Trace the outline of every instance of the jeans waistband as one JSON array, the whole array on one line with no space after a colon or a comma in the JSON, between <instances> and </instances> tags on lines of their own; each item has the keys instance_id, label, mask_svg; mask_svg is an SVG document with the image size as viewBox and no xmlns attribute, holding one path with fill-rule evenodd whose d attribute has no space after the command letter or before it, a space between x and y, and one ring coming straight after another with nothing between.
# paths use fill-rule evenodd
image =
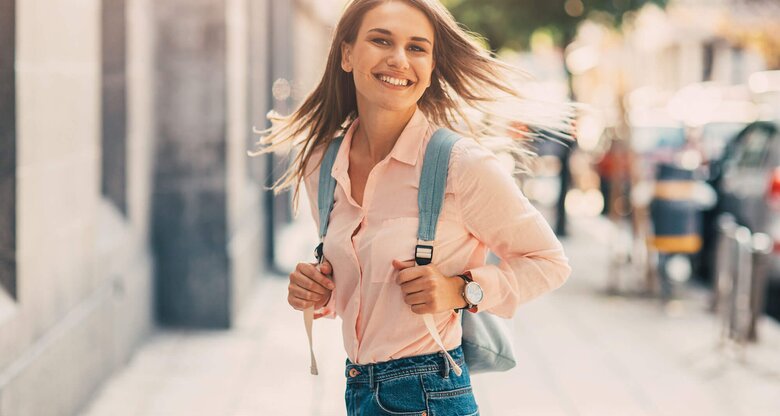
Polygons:
<instances>
[{"instance_id":1,"label":"jeans waistband","mask_svg":"<svg viewBox=\"0 0 780 416\"><path fill-rule=\"evenodd\" d=\"M370 384L373 389L375 383L401 377L419 374L438 373L444 378L448 378L450 371L450 364L442 352L423 355L408 357L382 362L362 365L352 363L348 358L346 362L345 375L347 379L347 384L358 383ZM450 355L459 366L464 367L463 349L459 346L449 351Z\"/></svg>"}]
</instances>

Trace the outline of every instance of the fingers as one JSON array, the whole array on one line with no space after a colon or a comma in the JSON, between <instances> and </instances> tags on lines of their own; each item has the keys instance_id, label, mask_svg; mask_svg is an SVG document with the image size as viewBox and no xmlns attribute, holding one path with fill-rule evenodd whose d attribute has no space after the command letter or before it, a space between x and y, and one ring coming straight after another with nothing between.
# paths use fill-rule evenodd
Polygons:
<instances>
[{"instance_id":1,"label":"fingers","mask_svg":"<svg viewBox=\"0 0 780 416\"><path fill-rule=\"evenodd\" d=\"M320 272L325 275L331 275L332 273L332 266L329 261L326 258L320 266Z\"/></svg>"},{"instance_id":2,"label":"fingers","mask_svg":"<svg viewBox=\"0 0 780 416\"><path fill-rule=\"evenodd\" d=\"M317 269L315 265L307 263L299 263L296 268L289 276L290 282L288 286L288 303L295 309L302 310L324 304L324 301L330 297L332 290L335 286L334 282ZM329 263L323 263L320 267L326 266L325 271L331 271L332 267Z\"/></svg>"},{"instance_id":3,"label":"fingers","mask_svg":"<svg viewBox=\"0 0 780 416\"><path fill-rule=\"evenodd\" d=\"M310 291L300 287L293 283L288 286L288 292L297 298L304 301L316 303L320 302L330 294L322 294Z\"/></svg>"},{"instance_id":4,"label":"fingers","mask_svg":"<svg viewBox=\"0 0 780 416\"><path fill-rule=\"evenodd\" d=\"M318 293L324 293L323 290L333 290L335 286L332 280L319 271L315 265L308 263L299 263L296 268L296 271L292 274L298 273L306 277L311 283L303 281L304 282L296 282L300 286L310 290L316 291ZM319 285L319 288L315 287Z\"/></svg>"},{"instance_id":5,"label":"fingers","mask_svg":"<svg viewBox=\"0 0 780 416\"><path fill-rule=\"evenodd\" d=\"M404 270L404 269L416 266L416 263L414 259L408 260L401 260L393 259L392 262L394 269L399 270Z\"/></svg>"},{"instance_id":6,"label":"fingers","mask_svg":"<svg viewBox=\"0 0 780 416\"><path fill-rule=\"evenodd\" d=\"M409 267L399 271L396 280L397 284L403 284L418 278L422 276L431 275L435 273L432 269L432 266L428 265L426 266L417 266Z\"/></svg>"},{"instance_id":7,"label":"fingers","mask_svg":"<svg viewBox=\"0 0 780 416\"><path fill-rule=\"evenodd\" d=\"M331 295L330 292L324 295L309 291L298 286L291 282L288 287L288 302L294 309L301 310L311 307L318 308L324 306Z\"/></svg>"},{"instance_id":8,"label":"fingers","mask_svg":"<svg viewBox=\"0 0 780 416\"><path fill-rule=\"evenodd\" d=\"M315 303L314 301L308 301L297 297L291 292L293 291L288 291L288 302L294 309L299 310L303 310L310 307L313 307Z\"/></svg>"},{"instance_id":9,"label":"fingers","mask_svg":"<svg viewBox=\"0 0 780 416\"><path fill-rule=\"evenodd\" d=\"M411 294L404 296L404 302L408 305L412 306L416 305L420 305L428 303L431 299L429 294L424 292L416 292Z\"/></svg>"},{"instance_id":10,"label":"fingers","mask_svg":"<svg viewBox=\"0 0 780 416\"><path fill-rule=\"evenodd\" d=\"M411 308L412 312L418 314L429 314L436 313L437 310L434 303L428 303L424 304L412 305Z\"/></svg>"},{"instance_id":11,"label":"fingers","mask_svg":"<svg viewBox=\"0 0 780 416\"><path fill-rule=\"evenodd\" d=\"M290 274L290 284L315 293L322 295L328 292L328 290L312 279L304 274L297 271Z\"/></svg>"},{"instance_id":12,"label":"fingers","mask_svg":"<svg viewBox=\"0 0 780 416\"><path fill-rule=\"evenodd\" d=\"M437 282L433 279L423 276L407 282L400 285L402 292L406 295L422 291L430 291L435 289Z\"/></svg>"}]
</instances>

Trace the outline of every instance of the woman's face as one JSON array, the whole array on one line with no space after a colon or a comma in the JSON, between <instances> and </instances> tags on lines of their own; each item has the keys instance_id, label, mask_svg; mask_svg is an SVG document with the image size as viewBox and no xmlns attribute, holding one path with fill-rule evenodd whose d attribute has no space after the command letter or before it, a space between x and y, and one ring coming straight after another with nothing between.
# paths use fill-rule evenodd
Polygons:
<instances>
[{"instance_id":1,"label":"woman's face","mask_svg":"<svg viewBox=\"0 0 780 416\"><path fill-rule=\"evenodd\" d=\"M342 69L353 74L359 107L373 106L392 111L400 111L407 110L416 104L430 84L431 76L434 65L433 59L434 33L431 23L423 12L401 1L394 1L381 4L367 12L364 16L354 44L342 44Z\"/></svg>"}]
</instances>

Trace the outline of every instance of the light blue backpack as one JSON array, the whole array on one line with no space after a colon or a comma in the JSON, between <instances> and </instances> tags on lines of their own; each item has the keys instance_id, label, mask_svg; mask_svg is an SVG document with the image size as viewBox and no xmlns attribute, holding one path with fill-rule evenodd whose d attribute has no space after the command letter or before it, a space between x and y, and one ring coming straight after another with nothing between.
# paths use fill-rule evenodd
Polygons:
<instances>
[{"instance_id":1,"label":"light blue backpack","mask_svg":"<svg viewBox=\"0 0 780 416\"><path fill-rule=\"evenodd\" d=\"M428 264L432 261L437 223L442 206L445 192L450 154L453 146L461 138L449 129L440 128L433 134L426 149L418 194L419 219L418 232L418 243L416 247L415 258L418 265ZM463 332L462 345L465 361L471 373L496 372L510 370L516 363L512 347L511 336L506 320L485 312L475 313L461 311ZM320 243L316 249L317 259L321 261L323 253L323 241L327 231L330 214L333 207L336 182L331 173L336 156L343 137L339 137L329 144L320 168L318 202L320 221ZM431 335L445 354L456 374L460 375L461 370L446 351L436 330L431 315L422 316Z\"/></svg>"}]
</instances>

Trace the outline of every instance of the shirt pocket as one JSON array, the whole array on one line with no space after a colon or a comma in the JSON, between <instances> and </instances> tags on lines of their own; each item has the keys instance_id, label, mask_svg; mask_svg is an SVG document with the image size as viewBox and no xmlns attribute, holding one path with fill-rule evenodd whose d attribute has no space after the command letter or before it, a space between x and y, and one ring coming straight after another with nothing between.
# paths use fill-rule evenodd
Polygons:
<instances>
[{"instance_id":1,"label":"shirt pocket","mask_svg":"<svg viewBox=\"0 0 780 416\"><path fill-rule=\"evenodd\" d=\"M413 259L417 243L418 217L399 217L384 220L372 240L370 250L371 271L370 281L379 283L393 281L396 273L392 265L392 259L405 260Z\"/></svg>"}]
</instances>

